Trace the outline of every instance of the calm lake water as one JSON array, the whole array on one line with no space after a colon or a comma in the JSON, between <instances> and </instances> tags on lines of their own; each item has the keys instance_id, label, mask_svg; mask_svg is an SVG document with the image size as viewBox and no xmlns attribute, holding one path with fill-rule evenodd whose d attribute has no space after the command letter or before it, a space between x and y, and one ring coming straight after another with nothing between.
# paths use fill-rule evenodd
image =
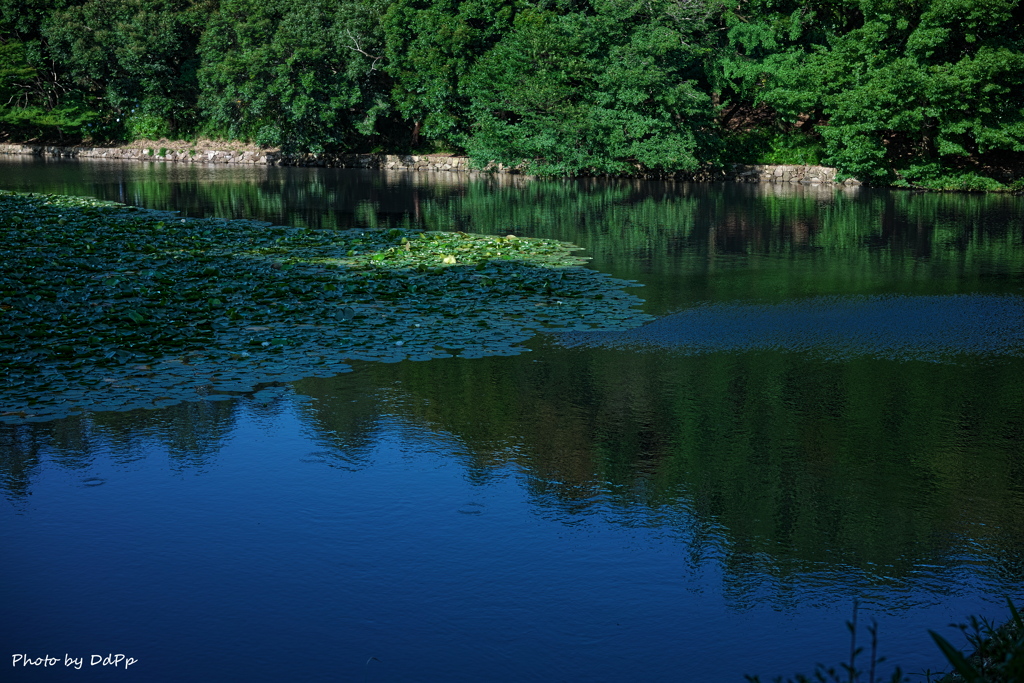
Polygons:
<instances>
[{"instance_id":1,"label":"calm lake water","mask_svg":"<svg viewBox=\"0 0 1024 683\"><path fill-rule=\"evenodd\" d=\"M585 247L595 269L635 281L654 322L631 332L543 334L521 356L354 364L351 374L295 381L270 398L194 402L164 409L90 414L41 424L0 425L2 655L59 658L50 668L3 665L3 680L34 681L742 681L744 674L789 675L846 660L854 601L859 601L860 643L868 645L866 625L877 621L880 653L912 674L944 666L928 628L964 643L951 624L976 614L1002 620L1006 595L1024 604L1024 203L1021 197L916 194L864 189L520 179L340 170L11 159L0 160L1 188L93 196L195 216L242 217L326 229L402 226L558 238ZM138 660L127 672L89 663L91 655L123 654ZM67 655L85 658L81 671L64 665Z\"/></svg>"}]
</instances>

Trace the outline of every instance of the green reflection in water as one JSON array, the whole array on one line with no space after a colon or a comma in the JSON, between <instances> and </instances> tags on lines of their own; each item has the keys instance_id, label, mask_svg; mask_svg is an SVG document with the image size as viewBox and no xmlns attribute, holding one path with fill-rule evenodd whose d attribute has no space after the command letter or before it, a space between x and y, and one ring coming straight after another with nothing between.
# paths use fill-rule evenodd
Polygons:
<instances>
[{"instance_id":1,"label":"green reflection in water","mask_svg":"<svg viewBox=\"0 0 1024 683\"><path fill-rule=\"evenodd\" d=\"M210 465L237 422L238 401L200 401L180 404L157 410L95 412L42 423L17 425L0 425L0 486L18 500L31 493L33 478L47 460L77 473L80 481L88 481L90 468L97 459L108 458L116 464L124 464L148 456L153 439L166 448L172 471L201 473Z\"/></svg>"},{"instance_id":2,"label":"green reflection in water","mask_svg":"<svg viewBox=\"0 0 1024 683\"><path fill-rule=\"evenodd\" d=\"M1001 581L1016 582L1024 569L1024 455L1023 359L962 356L949 363L853 356L837 363L805 353L765 350L680 356L665 348L647 352L602 348L568 349L532 339L532 356L386 365L357 363L353 375L298 381L296 391L311 398L301 413L343 467L364 467L357 454L386 412L452 435L467 447L458 456L474 482L518 471L537 506L565 520L601 513L627 522L679 527L696 555L723 553L726 565L736 574L813 572L824 566L853 567L902 580L912 578L920 565L956 566L964 556L985 558L984 572ZM600 181L530 182L523 179L299 169L100 165L91 180L74 164L25 165L25 178L45 166L44 190L90 194L198 215L239 216L301 226L351 228L406 227L553 238L585 246L593 268L644 283L645 311L658 314L725 302L772 304L829 296L1024 294L1024 204L1019 197L920 194L785 186L720 186ZM208 403L147 413L103 414L46 425L3 428L17 455L3 466L8 489L23 491L31 486L33 439L65 444L136 418L176 443L194 443L199 458L215 458L217 425ZM217 419L230 420L234 404L216 404ZM140 426L124 427L125 440Z\"/></svg>"},{"instance_id":3,"label":"green reflection in water","mask_svg":"<svg viewBox=\"0 0 1024 683\"><path fill-rule=\"evenodd\" d=\"M663 354L536 345L537 357L450 359L426 363L358 364L354 374L295 382L296 396L184 404L157 411L97 413L36 425L0 426L2 486L17 498L27 493L43 452L57 464L88 475L89 464L103 453L119 463L148 451L138 445L154 438L171 452L174 468L201 473L215 461L219 447L243 414L275 419L298 399L298 413L325 448L318 457L324 464L351 470L374 466L365 452L386 415L452 438L453 452L471 480L481 486L496 477L519 476L539 511L564 523L594 514L605 520L673 529L686 541L694 564L720 558L728 575L749 577L734 590L754 590L750 576L797 576L842 566L897 582L915 579L921 565L954 567L965 553L988 558L989 565L977 569L994 581L1017 581L1024 564L1024 464L1019 445L1024 437L1024 359L974 364L903 363L865 358L836 364L787 353L706 354L668 361Z\"/></svg>"},{"instance_id":4,"label":"green reflection in water","mask_svg":"<svg viewBox=\"0 0 1024 683\"><path fill-rule=\"evenodd\" d=\"M785 353L709 354L667 362L665 355L596 350L580 353L553 347L540 349L540 359L496 359L365 368L377 385L394 387L381 397L382 410L415 420L426 428L454 435L465 447L467 472L475 482L520 471L536 503L564 519L615 509L636 523L682 527L685 537L727 529L726 560L773 575L813 571L824 565L847 565L897 578L912 575L919 564L949 564L968 538L976 551L997 558L991 571L1007 580L1021 570L1024 530L1024 465L1019 446L1024 435L1023 359L987 364L902 363L865 358L837 364ZM326 441L346 432L349 406L331 403L337 380L320 380L318 384L299 382L296 389L318 399L308 419Z\"/></svg>"},{"instance_id":5,"label":"green reflection in water","mask_svg":"<svg viewBox=\"0 0 1024 683\"><path fill-rule=\"evenodd\" d=\"M788 298L840 294L937 294L1024 291L1024 198L1005 195L926 194L870 189L780 185L701 185L639 181L534 181L514 176L468 176L459 174L142 163L33 161L25 158L0 162L9 173L5 187L89 195L160 209L181 210L185 215L256 219L289 225L332 228L406 227L553 238L584 246L596 269L645 283L649 313L672 311L696 302L734 300L782 301Z\"/></svg>"}]
</instances>

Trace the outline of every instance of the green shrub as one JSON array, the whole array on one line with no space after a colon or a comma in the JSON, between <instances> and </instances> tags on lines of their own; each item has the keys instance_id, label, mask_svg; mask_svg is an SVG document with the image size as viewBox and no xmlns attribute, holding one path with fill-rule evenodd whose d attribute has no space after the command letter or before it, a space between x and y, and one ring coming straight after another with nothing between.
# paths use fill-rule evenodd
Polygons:
<instances>
[{"instance_id":1,"label":"green shrub","mask_svg":"<svg viewBox=\"0 0 1024 683\"><path fill-rule=\"evenodd\" d=\"M724 138L725 150L723 157L726 163L759 164L820 165L825 157L824 145L819 138L796 131L786 132L764 128L730 134Z\"/></svg>"},{"instance_id":2,"label":"green shrub","mask_svg":"<svg viewBox=\"0 0 1024 683\"><path fill-rule=\"evenodd\" d=\"M938 161L913 165L901 172L893 185L905 187L917 187L934 190L947 191L985 191L1006 190L1007 186L992 178L980 175L972 171L960 171L945 167Z\"/></svg>"},{"instance_id":3,"label":"green shrub","mask_svg":"<svg viewBox=\"0 0 1024 683\"><path fill-rule=\"evenodd\" d=\"M48 110L37 106L0 108L0 127L8 136L28 140L37 139L48 140L79 139L90 136L93 126L100 118L98 113L78 105L69 105Z\"/></svg>"},{"instance_id":4,"label":"green shrub","mask_svg":"<svg viewBox=\"0 0 1024 683\"><path fill-rule=\"evenodd\" d=\"M145 112L134 112L125 118L125 127L131 139L157 139L171 135L170 126L167 120L156 114Z\"/></svg>"}]
</instances>

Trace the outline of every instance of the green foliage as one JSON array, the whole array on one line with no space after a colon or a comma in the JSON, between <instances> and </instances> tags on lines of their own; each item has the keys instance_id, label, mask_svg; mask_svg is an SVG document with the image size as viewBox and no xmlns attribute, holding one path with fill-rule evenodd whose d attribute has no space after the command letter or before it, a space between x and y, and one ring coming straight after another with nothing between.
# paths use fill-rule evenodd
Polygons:
<instances>
[{"instance_id":1,"label":"green foliage","mask_svg":"<svg viewBox=\"0 0 1024 683\"><path fill-rule=\"evenodd\" d=\"M68 104L51 109L38 106L0 108L0 127L7 135L29 140L38 139L54 139L61 140L67 137L77 139L86 136L90 127L99 119L100 115L96 112L75 104Z\"/></svg>"},{"instance_id":2,"label":"green foliage","mask_svg":"<svg viewBox=\"0 0 1024 683\"><path fill-rule=\"evenodd\" d=\"M925 0L909 3L890 3L861 0L847 22L839 21L836 15L843 2L796 2L744 4L744 11L757 17L749 24L739 21L737 8L729 38L738 53L724 61L725 70L739 92L778 109L781 115L794 119L799 113L814 112L828 120L817 129L826 144L828 160L846 174L886 184L897 179L903 169L934 161L946 167L954 157L1024 152L1024 36L1021 26L1024 13L1017 0Z\"/></svg>"},{"instance_id":3,"label":"green foliage","mask_svg":"<svg viewBox=\"0 0 1024 683\"><path fill-rule=\"evenodd\" d=\"M1011 683L1024 679L1024 622L1012 601L1007 599L1012 619L1000 627L987 620L971 616L970 625L962 624L956 625L964 634L972 651L971 655L965 656L934 630L929 632L956 672L946 679L951 683Z\"/></svg>"},{"instance_id":4,"label":"green foliage","mask_svg":"<svg viewBox=\"0 0 1024 683\"><path fill-rule=\"evenodd\" d=\"M531 172L564 175L587 173L629 174L641 170L693 170L716 159L716 143L710 131L712 116L711 100L698 84L704 52L701 35L707 27L707 7L661 2L641 5L624 2L595 2L590 10L564 13L542 10L525 10L516 17L514 29L481 59L471 75L469 85L475 124L466 148L479 165L492 161L514 166L523 164Z\"/></svg>"},{"instance_id":5,"label":"green foliage","mask_svg":"<svg viewBox=\"0 0 1024 683\"><path fill-rule=\"evenodd\" d=\"M207 118L207 130L295 151L348 150L374 131L375 118L387 113L388 106L379 99L383 74L379 70L379 6L372 2L333 3L326 0L303 0L268 2L257 0L224 0L205 32L200 50L204 61L199 76L204 91L200 101Z\"/></svg>"},{"instance_id":6,"label":"green foliage","mask_svg":"<svg viewBox=\"0 0 1024 683\"><path fill-rule=\"evenodd\" d=\"M196 47L200 32L216 0L88 0L53 12L40 25L52 55L68 69L71 77L85 95L102 101L112 115L113 128L125 131L129 137L181 134L193 130L197 124L195 104L198 93Z\"/></svg>"},{"instance_id":7,"label":"green foliage","mask_svg":"<svg viewBox=\"0 0 1024 683\"><path fill-rule=\"evenodd\" d=\"M0 43L0 101L11 103L23 100L26 92L37 75L37 70L27 61L25 45L17 40L7 43Z\"/></svg>"},{"instance_id":8,"label":"green foliage","mask_svg":"<svg viewBox=\"0 0 1024 683\"><path fill-rule=\"evenodd\" d=\"M783 132L769 128L761 128L748 131L743 131L724 136L723 162L728 163L809 165L820 165L825 155L822 141L816 137L798 132Z\"/></svg>"},{"instance_id":9,"label":"green foliage","mask_svg":"<svg viewBox=\"0 0 1024 683\"><path fill-rule=\"evenodd\" d=\"M539 4L510 0L0 0L0 135L7 137L125 139L206 134L246 140L295 152L439 150L469 153L478 167L494 162L557 175L690 171L723 163L825 163L864 181L942 189L1002 189L1021 177L1024 157L1024 5L1018 0L565 0ZM770 112L770 120L737 120L736 111ZM75 129L78 113L89 116L82 130Z\"/></svg>"},{"instance_id":10,"label":"green foliage","mask_svg":"<svg viewBox=\"0 0 1024 683\"><path fill-rule=\"evenodd\" d=\"M912 165L898 174L898 178L893 184L897 186L921 188L942 191L960 191L971 192L1004 190L1008 189L1006 185L990 177L983 176L975 172L950 170L937 162L932 162Z\"/></svg>"},{"instance_id":11,"label":"green foliage","mask_svg":"<svg viewBox=\"0 0 1024 683\"><path fill-rule=\"evenodd\" d=\"M512 347L547 326L587 329L632 328L651 317L631 309L641 301L620 290L627 283L579 266L587 260L571 253L579 248L552 240L393 229L386 231L320 231L247 221L189 220L88 199L0 192L0 234L4 269L0 276L0 368L5 376L0 422L64 414L113 401L123 408L196 398L196 377L207 377L225 362L236 370L236 385L253 384L286 369L297 377L313 375L318 365L338 366L344 359L393 360L452 356L446 349L461 350L462 357L518 354ZM144 390L137 390L130 378L139 362L160 366Z\"/></svg>"},{"instance_id":12,"label":"green foliage","mask_svg":"<svg viewBox=\"0 0 1024 683\"><path fill-rule=\"evenodd\" d=\"M390 2L384 18L386 70L393 80L390 96L398 112L412 123L411 144L416 145L420 135L440 141L446 145L462 148L470 131L472 94L467 91L467 78L477 61L492 48L498 40L510 30L517 9L525 4L519 0L471 0L467 2L404 0Z\"/></svg>"},{"instance_id":13,"label":"green foliage","mask_svg":"<svg viewBox=\"0 0 1024 683\"><path fill-rule=\"evenodd\" d=\"M171 131L167 120L155 114L148 112L137 112L128 115L125 120L125 127L131 139L155 139L171 135Z\"/></svg>"},{"instance_id":14,"label":"green foliage","mask_svg":"<svg viewBox=\"0 0 1024 683\"><path fill-rule=\"evenodd\" d=\"M51 55L47 41L41 30L41 21L64 3L59 0L0 0L0 139L32 140L37 139L60 141L82 137L82 125L90 125L100 117L90 98L73 84L64 66Z\"/></svg>"}]
</instances>

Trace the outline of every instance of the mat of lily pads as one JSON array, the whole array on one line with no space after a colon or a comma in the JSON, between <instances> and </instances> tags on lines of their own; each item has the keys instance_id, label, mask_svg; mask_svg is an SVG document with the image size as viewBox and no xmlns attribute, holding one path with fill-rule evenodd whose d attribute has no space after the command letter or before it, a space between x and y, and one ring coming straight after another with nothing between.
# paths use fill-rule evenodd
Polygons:
<instances>
[{"instance_id":1,"label":"mat of lily pads","mask_svg":"<svg viewBox=\"0 0 1024 683\"><path fill-rule=\"evenodd\" d=\"M467 358L520 353L521 343L542 329L617 330L633 328L652 318L636 309L642 301L622 289L635 284L580 266L587 260L572 253L580 248L552 240L399 229L344 231L277 226L257 221L186 218L88 198L0 192L0 371L0 422L44 421L88 411L162 407L189 400L220 399L308 376L331 376L350 370L347 360L392 362L458 356Z\"/></svg>"}]
</instances>

